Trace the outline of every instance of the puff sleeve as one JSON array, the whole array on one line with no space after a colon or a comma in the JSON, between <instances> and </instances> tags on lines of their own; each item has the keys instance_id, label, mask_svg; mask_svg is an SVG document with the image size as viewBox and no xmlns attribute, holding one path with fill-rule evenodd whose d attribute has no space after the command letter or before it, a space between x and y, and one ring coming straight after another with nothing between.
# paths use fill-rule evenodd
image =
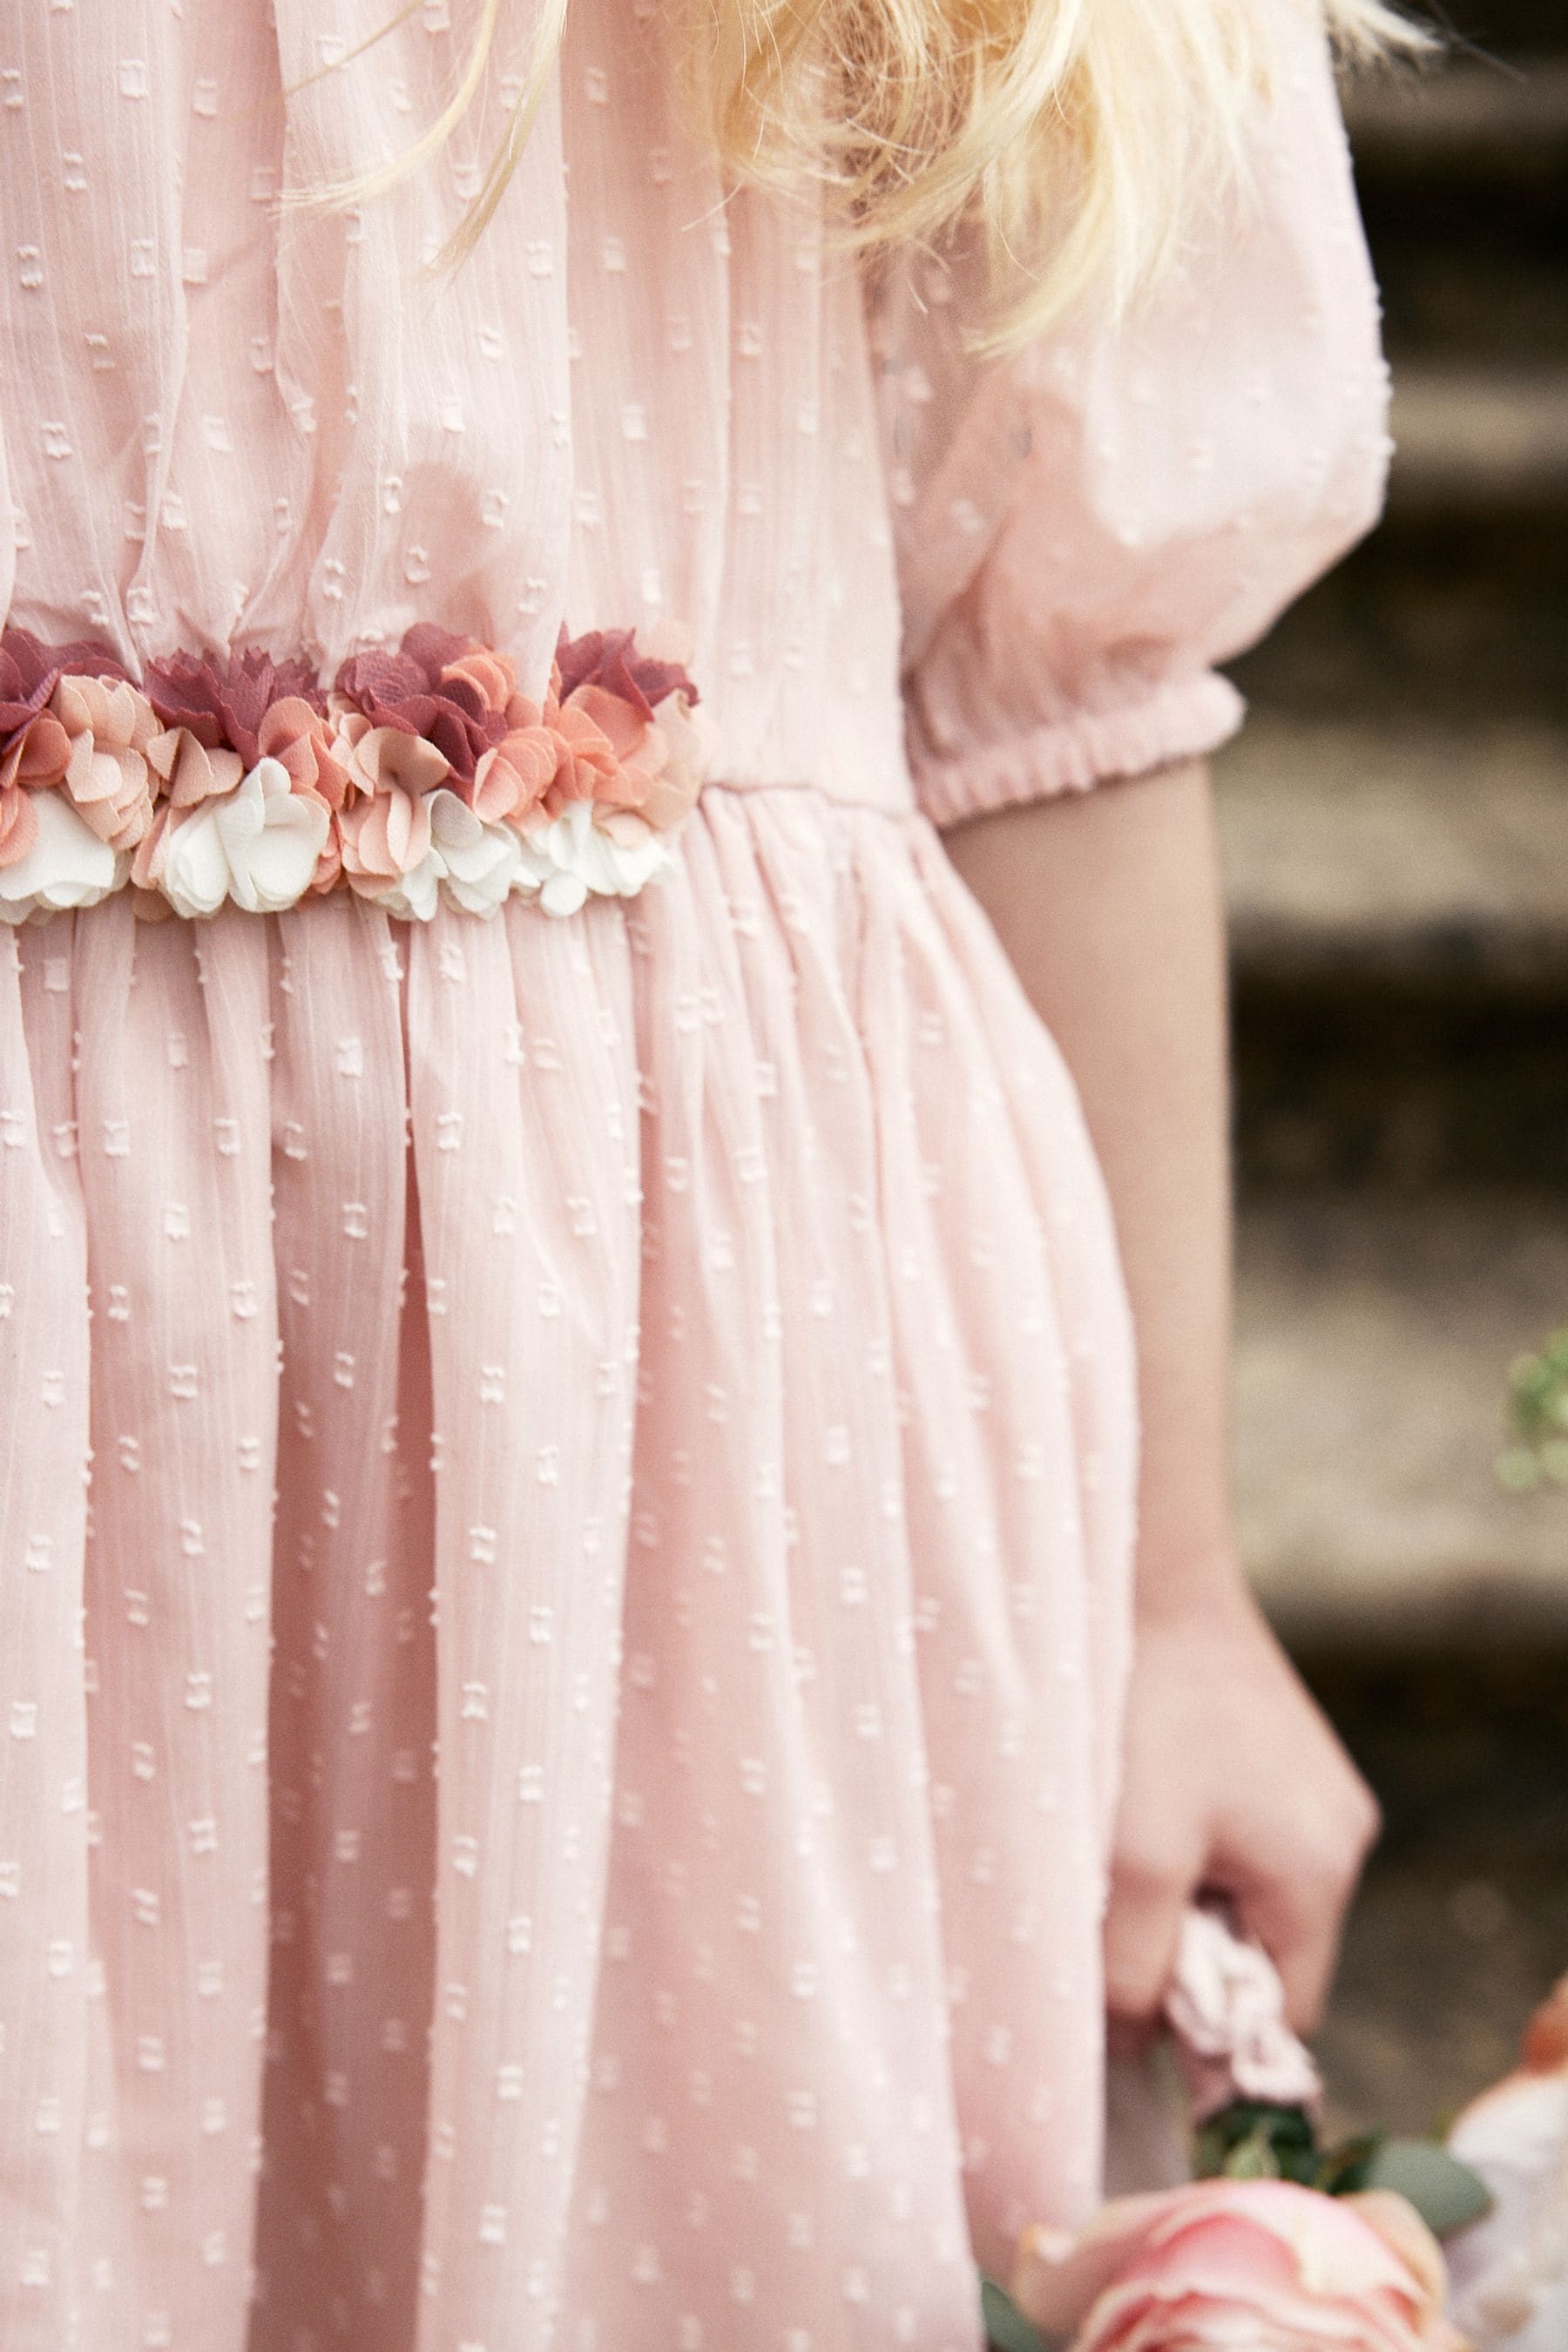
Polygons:
<instances>
[{"instance_id":1,"label":"puff sleeve","mask_svg":"<svg viewBox=\"0 0 1568 2352\"><path fill-rule=\"evenodd\" d=\"M973 359L964 335L973 316L962 272L913 256L880 289L872 324L904 617L903 666L909 749L921 804L938 824L1210 751L1240 724L1241 698L1213 667L1259 638L1283 607L1372 525L1381 507L1387 460L1387 372L1381 354L1378 309L1327 46L1304 9L1278 5L1279 70L1254 136L1248 185L1219 206L1155 294L1120 322L1083 320L998 362Z\"/></svg>"}]
</instances>

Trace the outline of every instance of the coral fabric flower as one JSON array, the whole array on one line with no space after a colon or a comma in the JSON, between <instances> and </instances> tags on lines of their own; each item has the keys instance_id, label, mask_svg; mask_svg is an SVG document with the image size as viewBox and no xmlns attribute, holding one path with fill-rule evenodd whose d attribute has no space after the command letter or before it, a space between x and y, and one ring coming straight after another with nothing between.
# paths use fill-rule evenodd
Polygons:
<instances>
[{"instance_id":1,"label":"coral fabric flower","mask_svg":"<svg viewBox=\"0 0 1568 2352\"><path fill-rule=\"evenodd\" d=\"M1474 2101L1455 2125L1449 2142L1452 2152L1483 2177L1494 2198L1494 2211L1454 2239L1452 2252L1457 2312L1485 2352L1562 2352L1568 2340L1568 1982L1565 1976L1527 2029L1520 2067Z\"/></svg>"},{"instance_id":2,"label":"coral fabric flower","mask_svg":"<svg viewBox=\"0 0 1568 2352\"><path fill-rule=\"evenodd\" d=\"M1381 2192L1342 2200L1279 2181L1217 2180L1110 2203L1078 2238L1043 2230L1025 2234L1012 2291L1021 2311L1047 2332L1072 2336L1072 2352L1467 2352L1464 2340L1443 2317L1444 2264L1435 2240L1405 2201Z\"/></svg>"},{"instance_id":3,"label":"coral fabric flower","mask_svg":"<svg viewBox=\"0 0 1568 2352\"><path fill-rule=\"evenodd\" d=\"M570 782L562 781L564 799L594 799L607 807L640 810L668 760L668 746L651 716L644 717L633 704L591 682L581 687L562 705L561 728L570 763Z\"/></svg>"}]
</instances>

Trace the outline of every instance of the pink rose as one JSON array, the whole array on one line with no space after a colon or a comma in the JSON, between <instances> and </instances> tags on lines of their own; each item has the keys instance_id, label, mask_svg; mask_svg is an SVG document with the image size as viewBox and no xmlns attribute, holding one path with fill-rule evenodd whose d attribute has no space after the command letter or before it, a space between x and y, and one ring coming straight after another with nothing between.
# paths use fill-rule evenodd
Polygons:
<instances>
[{"instance_id":1,"label":"pink rose","mask_svg":"<svg viewBox=\"0 0 1568 2352\"><path fill-rule=\"evenodd\" d=\"M1286 2021L1284 1992L1278 1972L1261 1946L1237 1936L1224 1916L1213 1909L1189 1907L1184 1916L1164 2013L1173 2030L1195 2123L1201 2124L1237 2099L1312 2108L1321 2098L1321 2084L1312 2059Z\"/></svg>"},{"instance_id":2,"label":"pink rose","mask_svg":"<svg viewBox=\"0 0 1568 2352\"><path fill-rule=\"evenodd\" d=\"M1078 2238L1041 2229L1025 2233L1013 2285L1014 2299L1027 2317L1048 2333L1070 2336L1073 2352L1304 2352L1331 2345L1336 2352L1468 2352L1463 2339L1443 2316L1445 2266L1436 2242L1409 2205L1384 2191L1341 2200L1284 2182L1225 2180L1111 2201Z\"/></svg>"},{"instance_id":3,"label":"pink rose","mask_svg":"<svg viewBox=\"0 0 1568 2352\"><path fill-rule=\"evenodd\" d=\"M57 682L51 708L68 741L68 759L62 784L81 816L99 838L118 850L133 850L145 837L153 821L153 782L147 754L160 725L147 699L126 682L100 677L66 676Z\"/></svg>"}]
</instances>

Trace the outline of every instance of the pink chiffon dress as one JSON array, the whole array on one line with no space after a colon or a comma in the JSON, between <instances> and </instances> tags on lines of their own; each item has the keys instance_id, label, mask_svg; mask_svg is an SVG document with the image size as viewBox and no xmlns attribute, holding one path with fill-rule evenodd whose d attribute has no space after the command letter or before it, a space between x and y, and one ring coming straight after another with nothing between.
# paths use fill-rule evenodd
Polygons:
<instances>
[{"instance_id":1,"label":"pink chiffon dress","mask_svg":"<svg viewBox=\"0 0 1568 2352\"><path fill-rule=\"evenodd\" d=\"M1026 2220L1074 2223L1097 2197L1102 2095L1099 1926L1128 1632L1135 1443L1131 1337L1108 1210L1068 1072L941 845L944 824L1207 751L1237 722L1237 696L1214 671L1372 520L1386 457L1376 311L1328 60L1304 11L1278 0L1280 64L1247 189L1196 234L1156 299L1119 325L1092 312L1005 361L975 356L966 272L914 253L870 284L834 247L813 202L729 190L681 126L669 16L650 0L574 0L563 60L501 212L463 267L432 267L500 136L526 22L446 151L391 192L340 209L293 203L395 156L436 120L479 12L345 0L30 0L0 27L0 612L45 647L96 646L133 686L155 661L259 649L323 682L425 623L502 652L540 698L562 628L676 634L719 749L657 879L558 915L518 889L486 916L442 898L416 919L355 887L187 918L132 885L32 899L0 865L0 2344L40 2352L978 2352L976 2279ZM17 731L0 788L36 802Z\"/></svg>"}]
</instances>

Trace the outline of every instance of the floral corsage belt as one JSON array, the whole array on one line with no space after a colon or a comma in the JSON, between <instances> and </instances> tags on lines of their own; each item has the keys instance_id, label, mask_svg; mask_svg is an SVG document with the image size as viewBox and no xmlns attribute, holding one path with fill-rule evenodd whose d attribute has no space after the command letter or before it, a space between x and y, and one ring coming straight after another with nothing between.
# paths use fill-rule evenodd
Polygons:
<instances>
[{"instance_id":1,"label":"floral corsage belt","mask_svg":"<svg viewBox=\"0 0 1568 2352\"><path fill-rule=\"evenodd\" d=\"M0 636L0 919L12 925L133 889L142 913L206 918L229 903L254 912L282 912L314 896L346 888L397 918L428 919L441 901L486 915L517 894L560 916L576 911L590 896L632 897L668 861L669 835L692 808L711 758L711 732L684 667L637 647L629 629L561 639L543 702L523 696L506 656L432 625L416 626L395 654L370 650L348 659L327 691L304 664L247 652L225 663L181 655L151 665L139 686L101 647L47 646L19 628Z\"/></svg>"}]
</instances>

